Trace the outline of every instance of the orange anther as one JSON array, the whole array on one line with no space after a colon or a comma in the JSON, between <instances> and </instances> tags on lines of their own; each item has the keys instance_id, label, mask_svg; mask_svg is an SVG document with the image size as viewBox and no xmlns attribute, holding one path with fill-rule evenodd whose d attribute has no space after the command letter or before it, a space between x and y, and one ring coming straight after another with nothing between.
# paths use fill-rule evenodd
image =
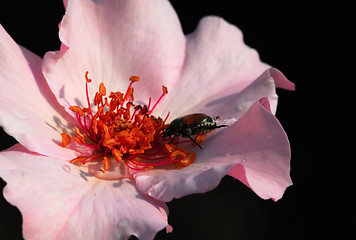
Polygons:
<instances>
[{"instance_id":1,"label":"orange anther","mask_svg":"<svg viewBox=\"0 0 356 240\"><path fill-rule=\"evenodd\" d=\"M80 117L84 116L84 111L78 106L70 106L69 109L77 114L81 115L80 116Z\"/></svg>"},{"instance_id":2,"label":"orange anther","mask_svg":"<svg viewBox=\"0 0 356 240\"><path fill-rule=\"evenodd\" d=\"M65 147L69 144L70 144L71 140L71 136L65 133L61 133L62 140L62 144L64 148Z\"/></svg>"},{"instance_id":3,"label":"orange anther","mask_svg":"<svg viewBox=\"0 0 356 240\"><path fill-rule=\"evenodd\" d=\"M140 77L136 76L131 76L129 80L132 82L140 81Z\"/></svg>"},{"instance_id":4,"label":"orange anther","mask_svg":"<svg viewBox=\"0 0 356 240\"><path fill-rule=\"evenodd\" d=\"M100 94L103 96L107 95L106 94L106 89L103 83L100 83L99 90Z\"/></svg>"},{"instance_id":5,"label":"orange anther","mask_svg":"<svg viewBox=\"0 0 356 240\"><path fill-rule=\"evenodd\" d=\"M94 100L94 104L95 106L99 105L102 99L102 95L97 92L95 95Z\"/></svg>"},{"instance_id":6,"label":"orange anther","mask_svg":"<svg viewBox=\"0 0 356 240\"><path fill-rule=\"evenodd\" d=\"M78 165L84 165L86 162L86 157L79 157L75 158L69 161L70 163Z\"/></svg>"},{"instance_id":7,"label":"orange anther","mask_svg":"<svg viewBox=\"0 0 356 240\"><path fill-rule=\"evenodd\" d=\"M124 153L123 154L127 153L127 148L123 146L120 147L120 152Z\"/></svg>"},{"instance_id":8,"label":"orange anther","mask_svg":"<svg viewBox=\"0 0 356 240\"><path fill-rule=\"evenodd\" d=\"M101 120L105 122L109 122L111 120L110 115L109 117L107 112L105 115L101 115L100 117L100 121Z\"/></svg>"},{"instance_id":9,"label":"orange anther","mask_svg":"<svg viewBox=\"0 0 356 240\"><path fill-rule=\"evenodd\" d=\"M186 155L185 159L180 161L182 162L181 163L185 166L187 166L195 161L196 156L195 152L191 151L193 152L188 152Z\"/></svg>"},{"instance_id":10,"label":"orange anther","mask_svg":"<svg viewBox=\"0 0 356 240\"><path fill-rule=\"evenodd\" d=\"M178 158L176 157L179 156L184 158L186 155L184 152L177 150L173 152L169 155L172 157Z\"/></svg>"},{"instance_id":11,"label":"orange anther","mask_svg":"<svg viewBox=\"0 0 356 240\"><path fill-rule=\"evenodd\" d=\"M88 73L90 72L86 71L85 76L87 82L90 83L92 80L88 77Z\"/></svg>"},{"instance_id":12,"label":"orange anther","mask_svg":"<svg viewBox=\"0 0 356 240\"><path fill-rule=\"evenodd\" d=\"M92 122L93 124L93 130L95 134L98 134L98 121L95 119L94 118Z\"/></svg>"},{"instance_id":13,"label":"orange anther","mask_svg":"<svg viewBox=\"0 0 356 240\"><path fill-rule=\"evenodd\" d=\"M186 167L195 161L195 152L188 152L185 157L180 160L181 161L175 162L173 163L176 168L179 169Z\"/></svg>"},{"instance_id":14,"label":"orange anther","mask_svg":"<svg viewBox=\"0 0 356 240\"><path fill-rule=\"evenodd\" d=\"M134 90L133 87L130 87L127 92L125 96L124 101L132 101L134 100L133 93Z\"/></svg>"},{"instance_id":15,"label":"orange anther","mask_svg":"<svg viewBox=\"0 0 356 240\"><path fill-rule=\"evenodd\" d=\"M165 150L169 152L170 154L172 152L172 148L171 147L169 143L168 145L165 141L163 145L165 149Z\"/></svg>"},{"instance_id":16,"label":"orange anther","mask_svg":"<svg viewBox=\"0 0 356 240\"><path fill-rule=\"evenodd\" d=\"M109 161L108 157L104 156L102 161L103 165L103 167L104 169L100 171L106 172L109 168Z\"/></svg>"},{"instance_id":17,"label":"orange anther","mask_svg":"<svg viewBox=\"0 0 356 240\"><path fill-rule=\"evenodd\" d=\"M119 100L111 100L109 106L110 104L110 109L108 110L113 111L114 111L119 104L120 104Z\"/></svg>"},{"instance_id":18,"label":"orange anther","mask_svg":"<svg viewBox=\"0 0 356 240\"><path fill-rule=\"evenodd\" d=\"M167 87L163 86L162 85L163 95L163 96L167 94L168 94L168 90Z\"/></svg>"},{"instance_id":19,"label":"orange anther","mask_svg":"<svg viewBox=\"0 0 356 240\"><path fill-rule=\"evenodd\" d=\"M180 164L184 166L182 167L185 167L191 164L193 162L189 159L184 159L180 161Z\"/></svg>"},{"instance_id":20,"label":"orange anther","mask_svg":"<svg viewBox=\"0 0 356 240\"><path fill-rule=\"evenodd\" d=\"M72 137L73 140L79 144L80 144L84 143L77 137Z\"/></svg>"},{"instance_id":21,"label":"orange anther","mask_svg":"<svg viewBox=\"0 0 356 240\"><path fill-rule=\"evenodd\" d=\"M115 149L112 150L112 153L115 158L117 161L118 163L118 161L122 161L122 157L123 155L119 150L115 148Z\"/></svg>"},{"instance_id":22,"label":"orange anther","mask_svg":"<svg viewBox=\"0 0 356 240\"><path fill-rule=\"evenodd\" d=\"M83 142L84 142L84 138L86 138L84 136L76 126L75 127L75 131L79 140Z\"/></svg>"},{"instance_id":23,"label":"orange anther","mask_svg":"<svg viewBox=\"0 0 356 240\"><path fill-rule=\"evenodd\" d=\"M97 113L96 114L96 115L100 115L103 114L104 110L104 107L103 106L99 106L98 109Z\"/></svg>"},{"instance_id":24,"label":"orange anther","mask_svg":"<svg viewBox=\"0 0 356 240\"><path fill-rule=\"evenodd\" d=\"M129 149L129 154L134 155L132 154L137 154L145 152L144 151L140 149L138 150L133 149Z\"/></svg>"},{"instance_id":25,"label":"orange anther","mask_svg":"<svg viewBox=\"0 0 356 240\"><path fill-rule=\"evenodd\" d=\"M104 139L102 143L103 146L106 147L110 148L110 149L112 148L114 143L116 142L114 138L110 138L108 139Z\"/></svg>"},{"instance_id":26,"label":"orange anther","mask_svg":"<svg viewBox=\"0 0 356 240\"><path fill-rule=\"evenodd\" d=\"M104 124L103 127L103 129L105 133L105 138L109 138L110 137L109 130L108 126Z\"/></svg>"},{"instance_id":27,"label":"orange anther","mask_svg":"<svg viewBox=\"0 0 356 240\"><path fill-rule=\"evenodd\" d=\"M192 151L188 153L187 153L186 157L190 159L192 162L195 161L196 155L196 153Z\"/></svg>"},{"instance_id":28,"label":"orange anther","mask_svg":"<svg viewBox=\"0 0 356 240\"><path fill-rule=\"evenodd\" d=\"M126 130L124 130L119 132L115 135L118 137L126 138L131 134Z\"/></svg>"}]
</instances>

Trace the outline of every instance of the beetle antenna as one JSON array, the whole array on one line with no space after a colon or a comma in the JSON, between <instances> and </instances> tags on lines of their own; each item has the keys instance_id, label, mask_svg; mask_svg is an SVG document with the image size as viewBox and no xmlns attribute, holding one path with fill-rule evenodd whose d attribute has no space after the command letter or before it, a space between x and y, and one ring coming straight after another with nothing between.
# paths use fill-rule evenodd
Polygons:
<instances>
[{"instance_id":1,"label":"beetle antenna","mask_svg":"<svg viewBox=\"0 0 356 240\"><path fill-rule=\"evenodd\" d=\"M228 127L228 125L220 125L215 127L214 128Z\"/></svg>"}]
</instances>

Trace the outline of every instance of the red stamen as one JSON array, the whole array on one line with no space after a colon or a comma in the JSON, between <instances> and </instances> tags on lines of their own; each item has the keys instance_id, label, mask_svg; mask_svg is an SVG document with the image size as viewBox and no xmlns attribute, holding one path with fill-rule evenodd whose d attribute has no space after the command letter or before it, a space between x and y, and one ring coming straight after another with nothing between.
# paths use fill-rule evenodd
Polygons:
<instances>
[{"instance_id":1,"label":"red stamen","mask_svg":"<svg viewBox=\"0 0 356 240\"><path fill-rule=\"evenodd\" d=\"M149 97L149 102L147 108L148 111L151 105L151 97Z\"/></svg>"},{"instance_id":2,"label":"red stamen","mask_svg":"<svg viewBox=\"0 0 356 240\"><path fill-rule=\"evenodd\" d=\"M74 112L81 117L84 116L84 112L80 107L76 106L70 106L69 109Z\"/></svg>"},{"instance_id":3,"label":"red stamen","mask_svg":"<svg viewBox=\"0 0 356 240\"><path fill-rule=\"evenodd\" d=\"M131 76L129 80L132 82L140 81L140 77L138 76Z\"/></svg>"},{"instance_id":4,"label":"red stamen","mask_svg":"<svg viewBox=\"0 0 356 240\"><path fill-rule=\"evenodd\" d=\"M168 94L168 91L166 87L164 86L162 86L163 93L162 94L157 101L153 107L148 113L148 115L150 115L156 107L163 97L167 94Z\"/></svg>"},{"instance_id":5,"label":"red stamen","mask_svg":"<svg viewBox=\"0 0 356 240\"><path fill-rule=\"evenodd\" d=\"M134 82L136 82L140 80L140 77L136 76L131 76L129 80L131 81L127 89L123 99L126 100L128 97L128 93L129 95L131 91L131 94L133 94L133 90L132 86ZM121 105L122 108L124 102L122 102Z\"/></svg>"},{"instance_id":6,"label":"red stamen","mask_svg":"<svg viewBox=\"0 0 356 240\"><path fill-rule=\"evenodd\" d=\"M89 84L92 80L89 78L88 77L88 73L90 72L86 71L85 75L86 81L86 95L88 107L89 112L91 116L91 119L93 119L93 115L91 109L89 97L88 86L88 82Z\"/></svg>"},{"instance_id":7,"label":"red stamen","mask_svg":"<svg viewBox=\"0 0 356 240\"><path fill-rule=\"evenodd\" d=\"M86 159L86 162L89 162L98 158L102 157L104 154L103 152L100 152Z\"/></svg>"},{"instance_id":8,"label":"red stamen","mask_svg":"<svg viewBox=\"0 0 356 240\"><path fill-rule=\"evenodd\" d=\"M178 167L186 166L195 160L195 155L177 146L178 142L168 144L161 136L162 131L167 127L165 123L168 118L170 113L168 113L164 121L151 115L154 110L162 99L168 92L166 87L162 86L162 94L151 109L151 98L149 98L148 108L146 105L136 105L132 102L134 98L133 94L134 90L132 86L134 82L140 81L139 77L134 76L130 78L130 83L125 93L117 92L111 92L107 98L105 85L101 83L98 91L95 95L93 102L97 109L95 114L92 113L89 97L88 83L92 81L88 76L88 72L85 73L86 85L86 97L88 108L81 108L77 106L71 106L69 109L75 113L79 126L74 128L76 135L71 138L68 134L62 133L62 145L67 146L72 139L83 146L93 149L97 151L90 157L83 156L73 159L70 163L83 164L93 161L101 161L102 167L101 171L106 172L109 168L109 164L114 158L117 163L123 161L128 168L139 171L146 170L165 165L170 165Z\"/></svg>"},{"instance_id":9,"label":"red stamen","mask_svg":"<svg viewBox=\"0 0 356 240\"><path fill-rule=\"evenodd\" d=\"M66 134L67 133L63 133L61 134L62 140L62 144L65 148L69 143L70 145L71 139L70 135Z\"/></svg>"},{"instance_id":10,"label":"red stamen","mask_svg":"<svg viewBox=\"0 0 356 240\"><path fill-rule=\"evenodd\" d=\"M89 72L87 70L85 74L86 82L88 83L92 82L92 78L91 80L88 76Z\"/></svg>"},{"instance_id":11,"label":"red stamen","mask_svg":"<svg viewBox=\"0 0 356 240\"><path fill-rule=\"evenodd\" d=\"M166 117L163 122L165 124L170 114L170 113L169 111Z\"/></svg>"}]
</instances>

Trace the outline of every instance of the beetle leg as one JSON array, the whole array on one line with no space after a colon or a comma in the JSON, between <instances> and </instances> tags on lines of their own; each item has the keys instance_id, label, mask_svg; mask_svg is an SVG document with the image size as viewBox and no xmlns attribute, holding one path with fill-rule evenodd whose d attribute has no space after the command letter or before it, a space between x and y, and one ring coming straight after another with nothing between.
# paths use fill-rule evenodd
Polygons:
<instances>
[{"instance_id":1,"label":"beetle leg","mask_svg":"<svg viewBox=\"0 0 356 240\"><path fill-rule=\"evenodd\" d=\"M180 134L175 134L174 136L168 144L172 144L171 143L178 139L179 135Z\"/></svg>"},{"instance_id":2,"label":"beetle leg","mask_svg":"<svg viewBox=\"0 0 356 240\"><path fill-rule=\"evenodd\" d=\"M193 139L190 135L184 134L183 136L188 138L196 145L201 149L204 149L194 140L196 139Z\"/></svg>"}]
</instances>

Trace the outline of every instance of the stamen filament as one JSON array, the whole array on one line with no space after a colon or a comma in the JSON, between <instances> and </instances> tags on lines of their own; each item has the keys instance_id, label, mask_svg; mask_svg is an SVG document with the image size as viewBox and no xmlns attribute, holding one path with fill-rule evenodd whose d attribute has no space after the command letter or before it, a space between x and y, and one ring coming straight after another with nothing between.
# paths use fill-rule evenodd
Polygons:
<instances>
[{"instance_id":1,"label":"stamen filament","mask_svg":"<svg viewBox=\"0 0 356 240\"><path fill-rule=\"evenodd\" d=\"M162 86L163 93L162 94L157 101L153 107L148 113L148 115L150 115L156 107L163 97L164 96L168 93L168 91L166 87L164 86Z\"/></svg>"},{"instance_id":2,"label":"stamen filament","mask_svg":"<svg viewBox=\"0 0 356 240\"><path fill-rule=\"evenodd\" d=\"M89 77L88 79L88 73L90 72L86 71L85 75L86 81L86 95L88 107L89 112L91 116L91 119L93 119L93 115L91 109L89 97L88 87L88 83L92 81Z\"/></svg>"},{"instance_id":3,"label":"stamen filament","mask_svg":"<svg viewBox=\"0 0 356 240\"><path fill-rule=\"evenodd\" d=\"M100 152L86 159L86 162L89 162L93 160L102 156L104 156L104 153L102 152Z\"/></svg>"},{"instance_id":4,"label":"stamen filament","mask_svg":"<svg viewBox=\"0 0 356 240\"><path fill-rule=\"evenodd\" d=\"M166 117L163 122L165 124L170 114L170 113L169 111Z\"/></svg>"},{"instance_id":5,"label":"stamen filament","mask_svg":"<svg viewBox=\"0 0 356 240\"><path fill-rule=\"evenodd\" d=\"M149 102L147 108L148 112L151 105L151 97L149 97Z\"/></svg>"}]
</instances>

